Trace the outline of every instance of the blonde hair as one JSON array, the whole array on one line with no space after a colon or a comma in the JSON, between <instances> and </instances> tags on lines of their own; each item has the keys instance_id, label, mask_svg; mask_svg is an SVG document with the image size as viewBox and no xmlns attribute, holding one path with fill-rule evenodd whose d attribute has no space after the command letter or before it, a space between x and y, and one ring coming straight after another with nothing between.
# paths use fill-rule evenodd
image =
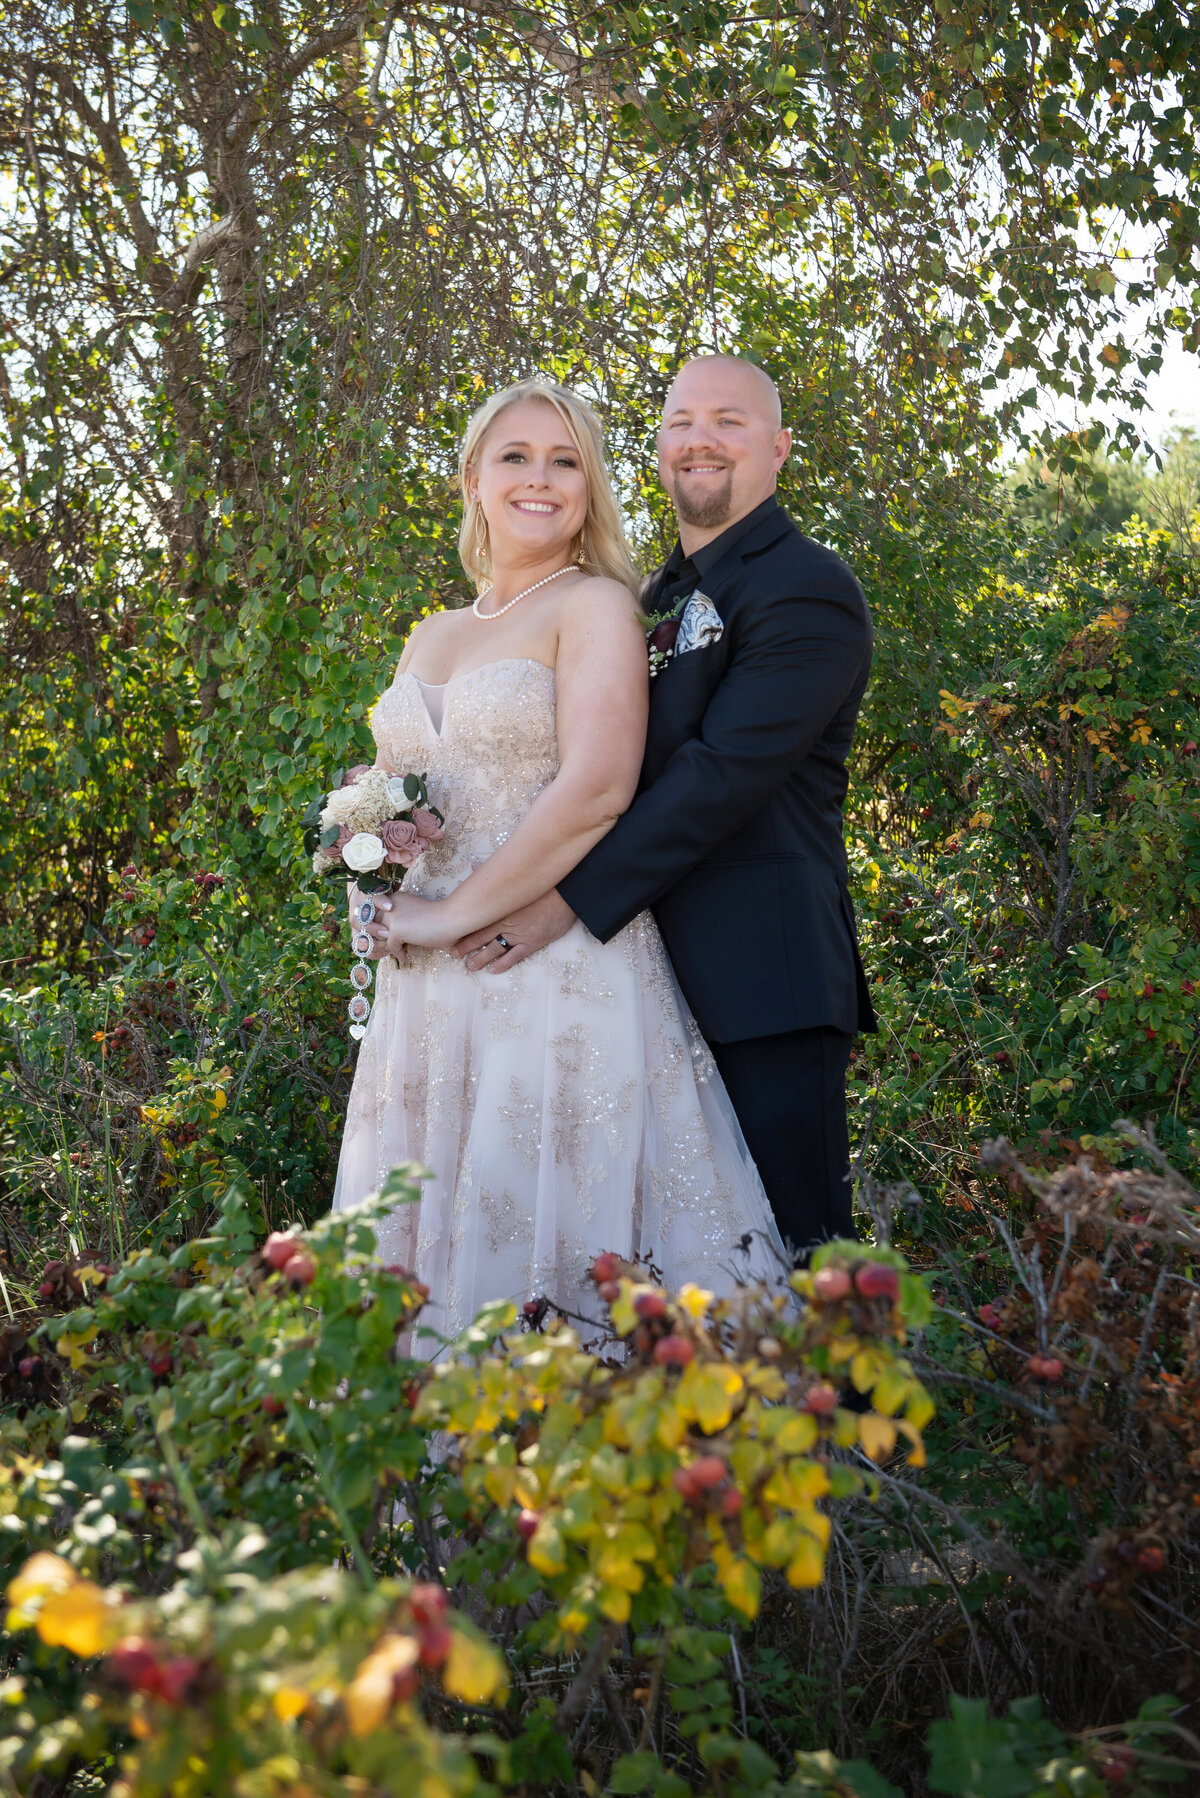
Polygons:
<instances>
[{"instance_id":1,"label":"blonde hair","mask_svg":"<svg viewBox=\"0 0 1200 1798\"><path fill-rule=\"evenodd\" d=\"M499 415L510 406L528 400L541 400L555 408L578 452L588 488L588 507L585 520L571 547L572 558L590 573L611 577L637 593L640 583L605 460L602 428L591 406L566 387L540 376L519 382L491 396L470 418L460 452L459 477L463 495L463 513L458 540L461 563L479 589L486 583L490 561L489 529L481 507L469 491L468 477L474 470L484 439Z\"/></svg>"}]
</instances>

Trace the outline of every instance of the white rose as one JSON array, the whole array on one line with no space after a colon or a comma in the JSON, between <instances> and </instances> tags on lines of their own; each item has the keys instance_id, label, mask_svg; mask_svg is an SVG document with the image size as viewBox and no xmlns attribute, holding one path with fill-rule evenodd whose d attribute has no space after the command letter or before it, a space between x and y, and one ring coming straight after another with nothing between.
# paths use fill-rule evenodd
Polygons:
<instances>
[{"instance_id":1,"label":"white rose","mask_svg":"<svg viewBox=\"0 0 1200 1798\"><path fill-rule=\"evenodd\" d=\"M382 865L384 858L384 846L380 836L371 833L359 832L350 838L343 848L342 857L346 865L357 873L374 872Z\"/></svg>"},{"instance_id":2,"label":"white rose","mask_svg":"<svg viewBox=\"0 0 1200 1798\"><path fill-rule=\"evenodd\" d=\"M405 793L405 785L403 777L391 776L387 782L386 793L388 802L397 808L402 808L411 804Z\"/></svg>"}]
</instances>

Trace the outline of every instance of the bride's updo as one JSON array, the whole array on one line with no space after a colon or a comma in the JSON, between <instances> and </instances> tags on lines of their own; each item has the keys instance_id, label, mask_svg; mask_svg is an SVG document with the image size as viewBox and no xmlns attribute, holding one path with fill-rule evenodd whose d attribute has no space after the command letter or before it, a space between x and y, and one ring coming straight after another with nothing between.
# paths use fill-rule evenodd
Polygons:
<instances>
[{"instance_id":1,"label":"bride's updo","mask_svg":"<svg viewBox=\"0 0 1200 1798\"><path fill-rule=\"evenodd\" d=\"M602 427L590 405L566 387L542 377L532 377L493 394L470 418L460 451L459 476L464 498L463 515L458 540L461 563L480 589L489 579L490 549L487 523L479 504L468 492L467 477L478 457L483 440L500 413L515 403L537 399L554 406L578 452L590 495L585 521L571 548L572 557L590 573L611 577L637 593L640 584L605 461Z\"/></svg>"}]
</instances>

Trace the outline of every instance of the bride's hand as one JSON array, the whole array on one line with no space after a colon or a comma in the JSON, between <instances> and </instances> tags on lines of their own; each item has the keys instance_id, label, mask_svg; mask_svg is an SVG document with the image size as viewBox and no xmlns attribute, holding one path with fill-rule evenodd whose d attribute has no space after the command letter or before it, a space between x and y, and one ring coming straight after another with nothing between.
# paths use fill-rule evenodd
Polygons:
<instances>
[{"instance_id":1,"label":"bride's hand","mask_svg":"<svg viewBox=\"0 0 1200 1798\"><path fill-rule=\"evenodd\" d=\"M418 896L401 892L389 895L380 895L376 900L376 917L366 927L376 946L372 953L375 958L391 955L402 960L405 945L439 948L448 947L459 935L449 902L442 900L427 900Z\"/></svg>"}]
</instances>

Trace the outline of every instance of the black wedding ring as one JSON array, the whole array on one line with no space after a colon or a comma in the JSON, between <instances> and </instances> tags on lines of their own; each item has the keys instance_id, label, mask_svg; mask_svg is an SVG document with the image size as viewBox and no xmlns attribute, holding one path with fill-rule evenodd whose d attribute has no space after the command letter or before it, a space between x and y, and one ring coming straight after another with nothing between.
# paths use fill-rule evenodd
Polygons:
<instances>
[{"instance_id":1,"label":"black wedding ring","mask_svg":"<svg viewBox=\"0 0 1200 1798\"><path fill-rule=\"evenodd\" d=\"M501 945L502 949L507 952L511 951L512 946L502 934L497 933L493 940Z\"/></svg>"}]
</instances>

